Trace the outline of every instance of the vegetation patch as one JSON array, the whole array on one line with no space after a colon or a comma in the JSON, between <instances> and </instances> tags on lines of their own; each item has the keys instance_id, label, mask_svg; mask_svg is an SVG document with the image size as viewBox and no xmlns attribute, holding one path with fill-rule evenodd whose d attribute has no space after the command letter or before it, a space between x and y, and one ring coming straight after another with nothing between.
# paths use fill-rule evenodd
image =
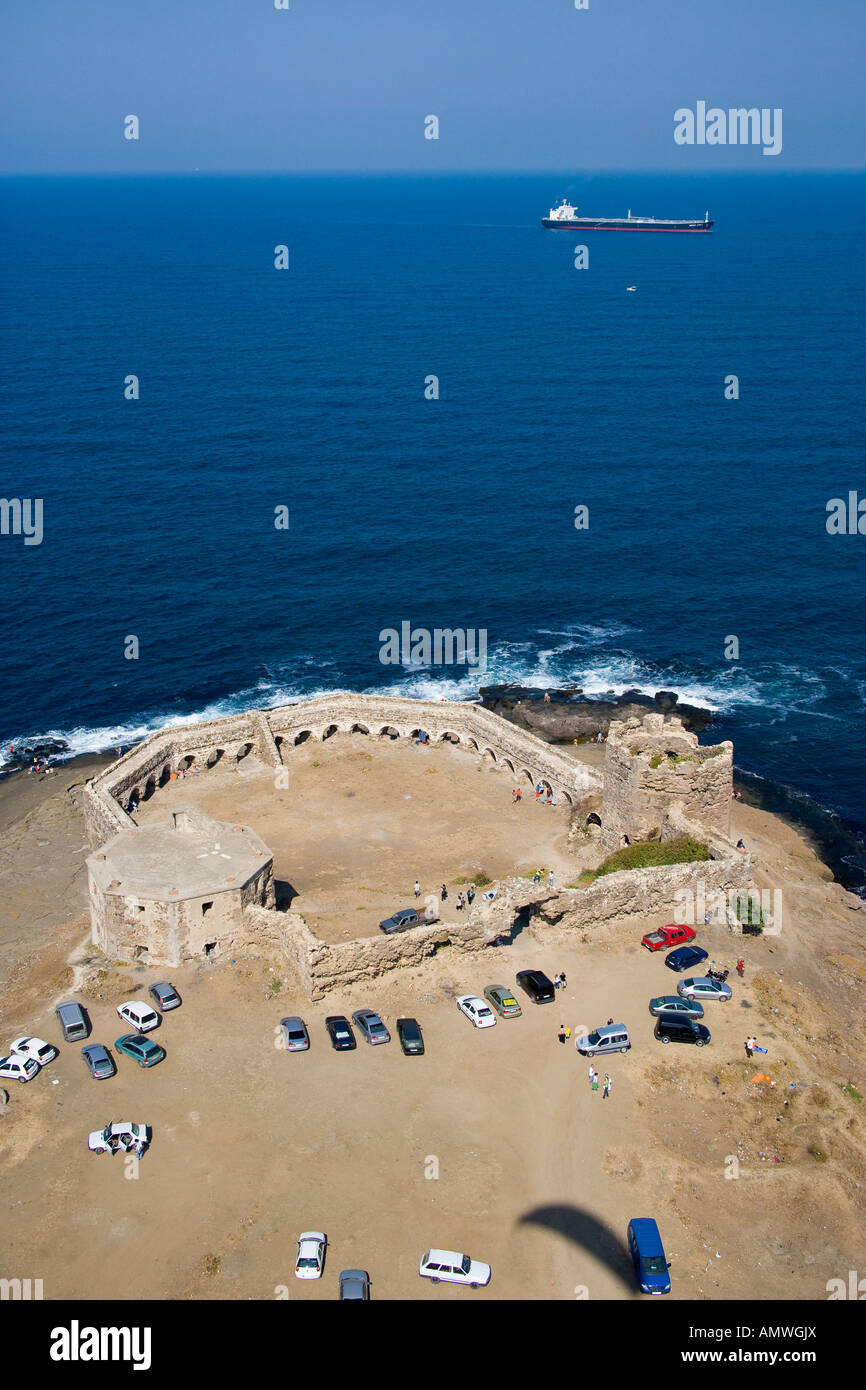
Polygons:
<instances>
[{"instance_id":1,"label":"vegetation patch","mask_svg":"<svg viewBox=\"0 0 866 1390\"><path fill-rule=\"evenodd\" d=\"M706 845L689 835L685 835L663 842L656 840L635 843L617 851L606 859L596 871L596 877L619 871L709 860L711 856Z\"/></svg>"}]
</instances>

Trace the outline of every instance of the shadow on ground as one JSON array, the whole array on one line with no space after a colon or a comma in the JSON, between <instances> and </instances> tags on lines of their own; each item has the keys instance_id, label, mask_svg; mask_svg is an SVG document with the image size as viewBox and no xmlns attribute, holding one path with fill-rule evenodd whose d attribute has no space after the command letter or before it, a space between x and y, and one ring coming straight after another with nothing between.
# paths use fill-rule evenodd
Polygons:
<instances>
[{"instance_id":1,"label":"shadow on ground","mask_svg":"<svg viewBox=\"0 0 866 1390\"><path fill-rule=\"evenodd\" d=\"M605 1264L630 1297L637 1297L630 1255L624 1237L620 1238L608 1227L589 1212L571 1205L550 1205L536 1208L520 1217L519 1224L537 1225L567 1239Z\"/></svg>"}]
</instances>

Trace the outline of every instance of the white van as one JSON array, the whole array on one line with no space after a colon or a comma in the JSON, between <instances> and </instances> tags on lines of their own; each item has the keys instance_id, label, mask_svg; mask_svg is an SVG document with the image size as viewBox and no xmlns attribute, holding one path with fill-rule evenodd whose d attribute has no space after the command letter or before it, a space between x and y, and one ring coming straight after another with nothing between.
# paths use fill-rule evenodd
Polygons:
<instances>
[{"instance_id":1,"label":"white van","mask_svg":"<svg viewBox=\"0 0 866 1390\"><path fill-rule=\"evenodd\" d=\"M624 1024L602 1025L588 1034L577 1039L576 1048L582 1055L593 1057L617 1052L626 1053L631 1046L628 1030Z\"/></svg>"}]
</instances>

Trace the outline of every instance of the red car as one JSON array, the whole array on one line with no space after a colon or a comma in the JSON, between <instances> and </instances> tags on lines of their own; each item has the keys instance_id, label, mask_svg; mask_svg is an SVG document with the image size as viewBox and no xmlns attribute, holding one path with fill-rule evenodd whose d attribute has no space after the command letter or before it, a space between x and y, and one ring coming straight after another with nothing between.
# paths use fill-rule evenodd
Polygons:
<instances>
[{"instance_id":1,"label":"red car","mask_svg":"<svg viewBox=\"0 0 866 1390\"><path fill-rule=\"evenodd\" d=\"M642 938L642 944L651 951L665 950L693 940L696 936L695 931L689 926L672 924L645 934Z\"/></svg>"}]
</instances>

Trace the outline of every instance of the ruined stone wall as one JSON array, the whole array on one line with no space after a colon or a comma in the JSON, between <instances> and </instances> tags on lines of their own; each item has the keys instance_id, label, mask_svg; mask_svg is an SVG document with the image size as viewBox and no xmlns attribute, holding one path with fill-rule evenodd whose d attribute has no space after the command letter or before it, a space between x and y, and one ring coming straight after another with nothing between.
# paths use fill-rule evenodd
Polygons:
<instances>
[{"instance_id":1,"label":"ruined stone wall","mask_svg":"<svg viewBox=\"0 0 866 1390\"><path fill-rule=\"evenodd\" d=\"M294 742L307 736L322 741L335 732L348 733L357 727L375 741L391 729L399 738L410 739L422 728L434 743L451 736L469 753L489 758L526 786L545 779L556 796L576 806L596 806L601 783L598 773L478 705L338 693L268 711L253 711L205 723L180 726L152 734L87 784L84 795L85 822L90 843L95 849L117 832L135 827L124 809L133 795L139 800L193 759L204 776L209 763L219 755L219 766L230 766L249 751L270 766L290 762Z\"/></svg>"},{"instance_id":2,"label":"ruined stone wall","mask_svg":"<svg viewBox=\"0 0 866 1390\"><path fill-rule=\"evenodd\" d=\"M733 788L733 746L730 742L704 747L698 744L697 736L684 728L680 720L653 713L643 718L612 722L608 733L604 771L602 827L602 845L610 852L622 847L626 835L631 844L658 834L672 805L678 803L688 820L728 835Z\"/></svg>"},{"instance_id":3,"label":"ruined stone wall","mask_svg":"<svg viewBox=\"0 0 866 1390\"><path fill-rule=\"evenodd\" d=\"M532 936L542 943L616 930L625 917L650 917L666 912L675 918L678 894L687 889L696 897L750 886L750 858L726 848L726 856L703 862L607 874L585 889L563 889L558 892L536 887L523 879L502 880L492 901L479 896L467 917L459 923L441 921L390 936L380 935L332 945L317 939L299 914L250 910L251 923L291 965L304 992L314 1001L360 980L372 980L392 970L418 964L447 944L461 954L479 954L497 942L510 941L525 921Z\"/></svg>"}]
</instances>

